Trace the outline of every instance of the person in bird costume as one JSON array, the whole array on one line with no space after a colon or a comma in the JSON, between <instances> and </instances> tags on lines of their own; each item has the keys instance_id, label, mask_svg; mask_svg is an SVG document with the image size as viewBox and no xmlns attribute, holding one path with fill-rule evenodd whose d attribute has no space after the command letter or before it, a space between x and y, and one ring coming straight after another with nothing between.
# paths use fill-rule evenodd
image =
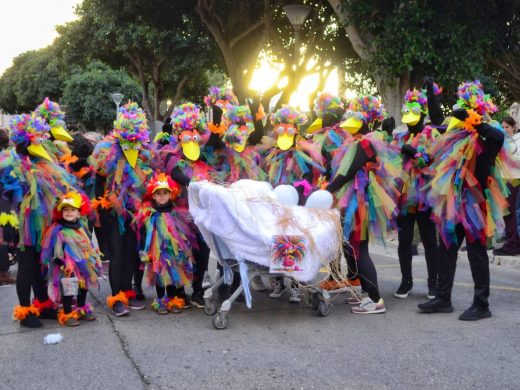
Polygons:
<instances>
[{"instance_id":1,"label":"person in bird costume","mask_svg":"<svg viewBox=\"0 0 520 390\"><path fill-rule=\"evenodd\" d=\"M44 232L52 222L51 218L56 198L73 189L76 184L76 179L57 163L56 157L49 148L50 126L41 118L34 115L22 114L13 117L10 124L10 139L14 147L3 151L0 155L0 179L4 196L16 203L18 211L20 242L19 241L18 268L16 286L20 304L14 308L13 316L22 326L34 328L44 326L38 318L55 319L57 314L55 304L49 299L40 264L41 241ZM31 305L31 289L34 293L34 300Z\"/></svg>"},{"instance_id":2,"label":"person in bird costume","mask_svg":"<svg viewBox=\"0 0 520 390\"><path fill-rule=\"evenodd\" d=\"M475 287L473 303L458 319L465 320L477 320L491 316L488 299L490 282L487 243L493 236L496 229L503 229L503 214L507 207L505 183L496 176L500 163L500 157L504 142L504 135L501 130L486 123L484 119L497 110L489 96L484 93L479 83L467 82L458 87L459 100L454 110L446 133L441 136L432 152L434 161L431 166L434 176L427 185L427 200L432 208L432 218L436 222L440 236L439 256L438 261L439 284L435 299L418 305L419 309L424 313L452 312L451 295L455 273L457 256L462 240L466 239L467 251Z\"/></svg>"},{"instance_id":3,"label":"person in bird costume","mask_svg":"<svg viewBox=\"0 0 520 390\"><path fill-rule=\"evenodd\" d=\"M152 304L152 308L159 314L166 314L170 312L178 313L186 306L184 287L191 286L193 275L193 257L192 246L196 241L196 228L190 220L189 212L187 208L176 205L175 202L181 191L180 185L176 183L165 173L159 173L148 184L144 203L136 216L136 223L140 236L142 261L145 265L145 279L148 285L154 285L157 292L157 297Z\"/></svg>"},{"instance_id":4,"label":"person in bird costume","mask_svg":"<svg viewBox=\"0 0 520 390\"><path fill-rule=\"evenodd\" d=\"M93 316L92 305L86 303L88 290L92 287L99 288L98 277L101 273L101 262L99 249L94 246L89 233L87 221L82 221L80 217L85 217L90 214L90 202L87 196L76 191L71 191L60 197L53 212L54 223L45 231L42 241L41 263L48 270L49 286L49 294L52 300L56 303L62 302L63 307L58 313L58 320L61 325L74 327L80 325L79 320L93 321L97 317ZM76 305L73 309L73 296L77 296Z\"/></svg>"},{"instance_id":5,"label":"person in bird costume","mask_svg":"<svg viewBox=\"0 0 520 390\"><path fill-rule=\"evenodd\" d=\"M379 99L371 96L363 96L352 99L346 114L347 120L340 125L352 135L353 140L347 139L332 161L332 181L326 189L336 194L336 205L341 211L343 219L344 252L349 268L359 275L362 288L369 296L361 300L353 296L347 303L360 305L351 309L354 313L369 314L385 312L385 304L378 291L376 270L368 252L369 235L382 240L395 229L395 219L397 215L397 201L399 194L397 179L401 168L401 160L399 154L386 142L382 133L373 131L374 124L383 120L385 113Z\"/></svg>"},{"instance_id":6,"label":"person in bird costume","mask_svg":"<svg viewBox=\"0 0 520 390\"><path fill-rule=\"evenodd\" d=\"M129 102L120 108L112 133L96 146L93 156L96 162L96 191L97 199L94 205L99 211L102 228L105 233L110 252L109 277L112 293L107 299L107 303L116 316L128 315L129 309L142 310L144 306L138 299L144 299L141 288L142 274L137 237L131 223L142 202L148 180L154 175L150 165L153 155L149 147L149 134L145 112L134 102ZM136 288L132 290L132 279L135 275Z\"/></svg>"}]
</instances>

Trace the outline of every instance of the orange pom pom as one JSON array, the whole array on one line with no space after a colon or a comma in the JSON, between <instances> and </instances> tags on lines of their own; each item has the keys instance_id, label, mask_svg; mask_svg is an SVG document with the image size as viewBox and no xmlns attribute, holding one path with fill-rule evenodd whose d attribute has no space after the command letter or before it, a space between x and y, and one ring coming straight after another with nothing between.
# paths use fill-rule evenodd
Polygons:
<instances>
[{"instance_id":1,"label":"orange pom pom","mask_svg":"<svg viewBox=\"0 0 520 390\"><path fill-rule=\"evenodd\" d=\"M58 317L58 321L60 324L61 325L65 325L67 321L71 318L73 318L77 320L79 320L80 316L78 312L76 311L72 311L71 313L67 314L65 314L63 309L59 311L57 317Z\"/></svg>"},{"instance_id":2,"label":"orange pom pom","mask_svg":"<svg viewBox=\"0 0 520 390\"><path fill-rule=\"evenodd\" d=\"M13 319L16 320L21 321L25 319L26 319L29 314L32 314L38 317L40 313L39 309L33 306L27 306L27 307L19 305L16 305L13 310Z\"/></svg>"},{"instance_id":3,"label":"orange pom pom","mask_svg":"<svg viewBox=\"0 0 520 390\"><path fill-rule=\"evenodd\" d=\"M183 298L175 297L168 301L167 306L168 310L172 310L174 308L183 309L185 306L185 301Z\"/></svg>"},{"instance_id":4,"label":"orange pom pom","mask_svg":"<svg viewBox=\"0 0 520 390\"><path fill-rule=\"evenodd\" d=\"M208 123L208 129L213 133L219 135L223 135L228 127L223 124L217 125L216 125L212 123Z\"/></svg>"},{"instance_id":5,"label":"orange pom pom","mask_svg":"<svg viewBox=\"0 0 520 390\"><path fill-rule=\"evenodd\" d=\"M120 291L117 295L113 296L108 296L107 299L107 304L110 309L112 309L116 302L121 302L125 305L128 305L128 299L125 293L126 292Z\"/></svg>"}]
</instances>

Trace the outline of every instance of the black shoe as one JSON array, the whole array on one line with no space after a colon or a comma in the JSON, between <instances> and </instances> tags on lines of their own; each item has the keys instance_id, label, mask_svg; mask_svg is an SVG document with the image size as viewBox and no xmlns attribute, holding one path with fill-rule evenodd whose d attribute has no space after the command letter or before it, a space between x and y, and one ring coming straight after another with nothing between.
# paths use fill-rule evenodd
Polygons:
<instances>
[{"instance_id":1,"label":"black shoe","mask_svg":"<svg viewBox=\"0 0 520 390\"><path fill-rule=\"evenodd\" d=\"M419 254L418 250L418 246L416 245L412 245L411 249L412 255L413 256L418 256Z\"/></svg>"},{"instance_id":2,"label":"black shoe","mask_svg":"<svg viewBox=\"0 0 520 390\"><path fill-rule=\"evenodd\" d=\"M129 311L127 307L122 302L118 301L114 304L114 305L112 309L114 315L117 317L125 316L129 314Z\"/></svg>"},{"instance_id":3,"label":"black shoe","mask_svg":"<svg viewBox=\"0 0 520 390\"><path fill-rule=\"evenodd\" d=\"M128 299L128 307L133 310L141 310L145 309L145 304L141 303L139 300L135 299Z\"/></svg>"},{"instance_id":4,"label":"black shoe","mask_svg":"<svg viewBox=\"0 0 520 390\"><path fill-rule=\"evenodd\" d=\"M43 324L34 314L30 313L25 319L20 321L20 326L26 327L29 328L39 328L43 327Z\"/></svg>"},{"instance_id":5,"label":"black shoe","mask_svg":"<svg viewBox=\"0 0 520 390\"><path fill-rule=\"evenodd\" d=\"M408 297L409 293L413 286L413 281L411 280L412 279L408 280L403 279L399 287L395 293L394 292L394 297L402 299L404 299Z\"/></svg>"},{"instance_id":6,"label":"black shoe","mask_svg":"<svg viewBox=\"0 0 520 390\"><path fill-rule=\"evenodd\" d=\"M205 307L205 303L203 298L203 294L199 292L195 292L191 295L190 299L191 305L196 307L199 308L203 308Z\"/></svg>"},{"instance_id":7,"label":"black shoe","mask_svg":"<svg viewBox=\"0 0 520 390\"><path fill-rule=\"evenodd\" d=\"M502 248L498 248L493 250L493 254L499 256L515 256L519 254L514 251L509 250L503 247Z\"/></svg>"},{"instance_id":8,"label":"black shoe","mask_svg":"<svg viewBox=\"0 0 520 390\"><path fill-rule=\"evenodd\" d=\"M55 309L44 309L40 311L40 315L39 318L42 319L47 319L56 320L57 318L57 310Z\"/></svg>"},{"instance_id":9,"label":"black shoe","mask_svg":"<svg viewBox=\"0 0 520 390\"><path fill-rule=\"evenodd\" d=\"M486 318L491 318L492 314L488 307L481 307L474 304L459 316L459 320L466 321L474 321Z\"/></svg>"},{"instance_id":10,"label":"black shoe","mask_svg":"<svg viewBox=\"0 0 520 390\"><path fill-rule=\"evenodd\" d=\"M446 301L439 298L435 298L424 303L418 304L418 308L424 313L451 313L454 311L452 306L451 301Z\"/></svg>"}]
</instances>

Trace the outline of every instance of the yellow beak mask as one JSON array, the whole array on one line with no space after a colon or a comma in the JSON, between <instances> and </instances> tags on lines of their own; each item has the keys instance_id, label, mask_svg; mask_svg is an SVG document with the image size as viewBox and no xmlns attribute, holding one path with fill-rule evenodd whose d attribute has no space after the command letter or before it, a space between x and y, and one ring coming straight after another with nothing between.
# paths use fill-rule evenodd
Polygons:
<instances>
[{"instance_id":1,"label":"yellow beak mask","mask_svg":"<svg viewBox=\"0 0 520 390\"><path fill-rule=\"evenodd\" d=\"M351 116L339 126L348 132L353 135L357 133L361 128L363 125L363 121L354 116Z\"/></svg>"},{"instance_id":2,"label":"yellow beak mask","mask_svg":"<svg viewBox=\"0 0 520 390\"><path fill-rule=\"evenodd\" d=\"M51 157L41 143L33 143L27 147L28 152L33 156L43 158L49 161L52 161Z\"/></svg>"},{"instance_id":3,"label":"yellow beak mask","mask_svg":"<svg viewBox=\"0 0 520 390\"><path fill-rule=\"evenodd\" d=\"M277 132L278 134L276 142L277 146L283 151L287 150L293 146L295 135L297 132L296 128L292 125L282 125L277 128Z\"/></svg>"},{"instance_id":4,"label":"yellow beak mask","mask_svg":"<svg viewBox=\"0 0 520 390\"><path fill-rule=\"evenodd\" d=\"M134 143L128 142L124 142L121 146L124 154L129 164L134 169L138 158L139 152L141 148L141 143L139 142Z\"/></svg>"},{"instance_id":5,"label":"yellow beak mask","mask_svg":"<svg viewBox=\"0 0 520 390\"><path fill-rule=\"evenodd\" d=\"M61 126L51 127L50 131L53 137L57 140L68 142L72 142L73 140L72 136L62 127Z\"/></svg>"},{"instance_id":6,"label":"yellow beak mask","mask_svg":"<svg viewBox=\"0 0 520 390\"><path fill-rule=\"evenodd\" d=\"M199 134L195 131L191 132L192 131L183 131L180 136L181 145L183 153L187 158L193 161L197 161L199 159L201 151L199 142L200 143L201 139Z\"/></svg>"}]
</instances>

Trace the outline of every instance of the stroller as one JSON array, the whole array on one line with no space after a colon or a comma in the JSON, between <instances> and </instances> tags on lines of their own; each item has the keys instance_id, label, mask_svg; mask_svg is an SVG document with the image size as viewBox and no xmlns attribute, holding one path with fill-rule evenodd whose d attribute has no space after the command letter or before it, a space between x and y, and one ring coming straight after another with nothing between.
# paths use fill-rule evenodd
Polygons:
<instances>
[{"instance_id":1,"label":"stroller","mask_svg":"<svg viewBox=\"0 0 520 390\"><path fill-rule=\"evenodd\" d=\"M254 278L261 277L288 276L302 287L306 299L312 309L317 311L320 316L328 316L331 307L329 293L320 287L320 283L329 276L329 263L336 259L340 250L341 231L339 213L335 210L329 210L332 203L332 196L325 191L318 191L310 196L305 207L297 206L298 195L293 186L280 186L273 190L269 183L250 180L241 180L228 187L205 181L191 183L189 187L189 200L190 212L203 237L223 269L223 273L212 287L206 290L204 296L206 314L213 316L213 326L217 329L225 329L229 323L229 313L232 305L239 295L243 293L248 308L252 308L252 298L249 286ZM216 298L217 289L224 283L230 285L234 270L240 271L241 285L219 307Z\"/></svg>"}]
</instances>

